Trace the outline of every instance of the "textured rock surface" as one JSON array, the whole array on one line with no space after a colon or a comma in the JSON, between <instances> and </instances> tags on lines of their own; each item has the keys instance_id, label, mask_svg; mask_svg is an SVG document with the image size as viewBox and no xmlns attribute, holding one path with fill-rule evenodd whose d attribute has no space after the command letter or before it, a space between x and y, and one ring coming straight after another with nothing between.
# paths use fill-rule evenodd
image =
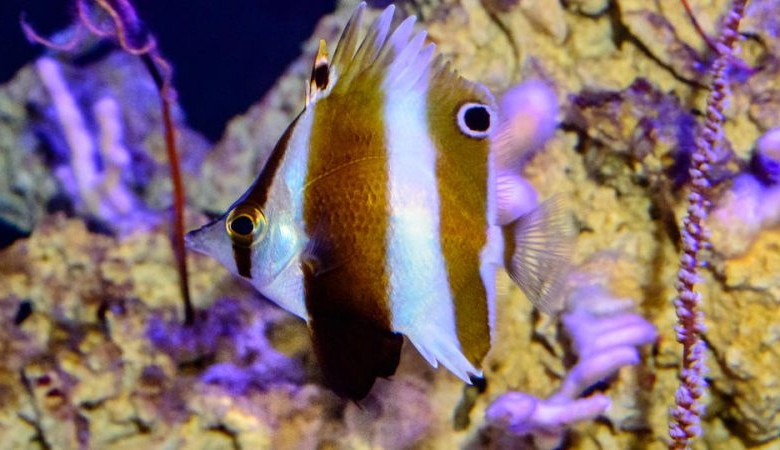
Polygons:
<instances>
[{"instance_id":1,"label":"textured rock surface","mask_svg":"<svg viewBox=\"0 0 780 450\"><path fill-rule=\"evenodd\" d=\"M23 234L29 234L44 215L58 211L82 217L89 222L91 229L124 234L156 219L154 212L171 206L171 190L161 125L158 94L142 63L136 58L116 52L90 63L90 52L101 52L86 45L81 58L69 58L65 55L58 59L45 57L21 70L9 84L0 88L0 159L3 169L0 173L0 224ZM189 175L199 166L209 145L201 136L184 127L180 111L175 111L175 120L179 126L179 143L185 149L183 167Z\"/></svg>"},{"instance_id":2,"label":"textured rock surface","mask_svg":"<svg viewBox=\"0 0 780 450\"><path fill-rule=\"evenodd\" d=\"M6 178L0 179L0 203L4 220L33 235L0 252L0 359L0 441L16 448L252 448L526 448L526 439L489 434L479 426L489 400L511 389L543 398L554 392L571 364L571 352L554 321L536 315L521 293L502 277L497 340L485 363L488 391L476 396L445 370L433 370L409 347L393 381L380 381L363 408L346 403L319 387L304 325L263 301L210 260L192 255L192 279L196 305L203 310L201 330L182 330L175 325L178 314L176 275L163 223L120 239L89 232L81 219L49 215L46 203L58 192L58 181L36 149L35 126L57 137L57 122L48 116L33 118L24 106L48 104L31 67L0 91L0 156ZM483 82L498 93L526 78L543 78L553 85L562 105L561 126L552 141L530 161L523 173L544 198L562 193L580 230L573 258L582 283L600 283L617 297L634 299L638 310L656 325L661 335L655 347L644 349L642 362L598 386L613 401L603 420L579 424L569 433L569 448L666 448L668 410L676 385L680 350L674 339L673 282L677 267L676 228L683 210L685 165L706 93L701 84L710 54L677 1L443 1L405 3L403 9L422 14L431 39L465 76ZM703 438L696 448L768 449L780 446L780 381L780 255L777 214L779 194L750 176L752 151L759 136L780 125L780 100L776 1L753 0L742 28L756 37L739 43L745 63L761 69L751 76L735 70L725 126L728 143L720 149L718 198L713 216L713 264L702 274L711 385ZM222 212L251 182L280 134L299 109L317 38L335 39L354 3L345 1L336 16L324 18L298 60L262 101L231 123L191 185L193 211ZM728 1L690 1L705 31L715 36ZM146 157L160 162L157 127L146 123L127 138ZM76 98L96 98L86 83ZM131 130L134 110L127 106L125 126ZM206 220L192 213L192 227ZM224 327L246 330L235 335ZM453 430L453 415L462 428Z\"/></svg>"}]
</instances>

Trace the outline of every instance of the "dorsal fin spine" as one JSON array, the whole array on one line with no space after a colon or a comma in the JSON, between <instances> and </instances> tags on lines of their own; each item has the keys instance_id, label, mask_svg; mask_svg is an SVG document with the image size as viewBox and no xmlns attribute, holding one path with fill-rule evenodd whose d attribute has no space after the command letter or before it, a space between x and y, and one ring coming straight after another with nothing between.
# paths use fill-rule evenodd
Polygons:
<instances>
[{"instance_id":1,"label":"dorsal fin spine","mask_svg":"<svg viewBox=\"0 0 780 450\"><path fill-rule=\"evenodd\" d=\"M457 82L477 95L483 94L484 89L473 83L465 82L451 69L451 65L440 55L435 55L436 47L433 43L426 44L427 34L423 31L414 34L415 16L410 16L390 33L395 9L393 5L388 6L373 22L363 38L359 37L363 13L366 8L365 3L360 3L350 19L340 39L331 64L330 85L323 96L327 96L332 88L339 94L344 94L364 83L380 83L383 89L401 89L410 90L423 89L436 78L443 82Z\"/></svg>"},{"instance_id":2,"label":"dorsal fin spine","mask_svg":"<svg viewBox=\"0 0 780 450\"><path fill-rule=\"evenodd\" d=\"M346 61L339 76L341 80L333 87L336 89L348 89L348 87L356 78L368 69L372 67L388 35L393 17L394 7L391 5L376 19L369 29L359 46L351 61Z\"/></svg>"},{"instance_id":3,"label":"dorsal fin spine","mask_svg":"<svg viewBox=\"0 0 780 450\"><path fill-rule=\"evenodd\" d=\"M413 26L416 19L414 16L410 16L397 27L383 45L376 59L375 65L380 66L390 66L396 62L399 55L408 43L413 30Z\"/></svg>"},{"instance_id":4,"label":"dorsal fin spine","mask_svg":"<svg viewBox=\"0 0 780 450\"><path fill-rule=\"evenodd\" d=\"M335 80L346 68L353 59L359 42L358 37L362 24L363 14L366 8L366 2L361 2L356 8L349 20L341 36L333 56L332 69L335 71L333 79Z\"/></svg>"}]
</instances>

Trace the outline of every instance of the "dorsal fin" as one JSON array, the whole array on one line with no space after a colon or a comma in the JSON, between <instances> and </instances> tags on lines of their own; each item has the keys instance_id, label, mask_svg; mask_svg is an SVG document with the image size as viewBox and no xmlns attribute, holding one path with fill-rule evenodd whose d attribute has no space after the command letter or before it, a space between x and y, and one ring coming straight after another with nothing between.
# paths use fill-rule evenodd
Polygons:
<instances>
[{"instance_id":1,"label":"dorsal fin","mask_svg":"<svg viewBox=\"0 0 780 450\"><path fill-rule=\"evenodd\" d=\"M350 19L340 39L332 60L330 77L335 90L339 93L362 89L362 83L383 83L385 87L412 86L420 79L432 62L435 46L431 44L425 47L426 32L419 32L413 36L416 19L413 15L406 19L395 29L391 30L395 7L391 4L376 18L363 37L359 36L363 14L366 7L364 3L360 3Z\"/></svg>"},{"instance_id":2,"label":"dorsal fin","mask_svg":"<svg viewBox=\"0 0 780 450\"><path fill-rule=\"evenodd\" d=\"M376 18L364 36L359 35L366 4L362 1L354 11L341 36L330 65L329 84L325 96L331 89L340 94L362 89L365 83L381 83L384 89L411 89L434 82L443 81L451 88L461 87L472 93L476 98L489 97L485 95L485 89L460 77L440 55L434 57L437 47L433 44L426 44L427 33L423 31L414 34L415 17L411 15L392 31L391 28L395 7L391 4Z\"/></svg>"},{"instance_id":3,"label":"dorsal fin","mask_svg":"<svg viewBox=\"0 0 780 450\"><path fill-rule=\"evenodd\" d=\"M346 25L344 30L340 38L332 60L332 70L335 71L335 77L337 77L346 70L353 58L357 49L359 42L359 34L362 24L363 14L366 8L366 2L361 2L356 8Z\"/></svg>"},{"instance_id":4,"label":"dorsal fin","mask_svg":"<svg viewBox=\"0 0 780 450\"><path fill-rule=\"evenodd\" d=\"M393 5L388 6L371 25L362 40L357 37L365 4L361 3L356 10L343 33L336 51L331 70L331 77L335 79L333 89L343 93L355 88L354 83L358 77L374 80L372 76L382 73L375 63L388 37L395 9Z\"/></svg>"}]
</instances>

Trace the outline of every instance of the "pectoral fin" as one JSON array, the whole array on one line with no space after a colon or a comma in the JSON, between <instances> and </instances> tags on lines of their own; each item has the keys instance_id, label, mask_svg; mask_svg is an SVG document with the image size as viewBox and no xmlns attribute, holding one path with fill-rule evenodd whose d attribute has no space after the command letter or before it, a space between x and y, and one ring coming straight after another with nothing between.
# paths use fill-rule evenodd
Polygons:
<instances>
[{"instance_id":1,"label":"pectoral fin","mask_svg":"<svg viewBox=\"0 0 780 450\"><path fill-rule=\"evenodd\" d=\"M571 246L571 235L564 216L561 201L555 198L543 203L536 208L503 227L505 242L504 262L506 269L513 280L523 291L536 308L545 313L554 314L563 308L563 289L569 265L569 257Z\"/></svg>"}]
</instances>

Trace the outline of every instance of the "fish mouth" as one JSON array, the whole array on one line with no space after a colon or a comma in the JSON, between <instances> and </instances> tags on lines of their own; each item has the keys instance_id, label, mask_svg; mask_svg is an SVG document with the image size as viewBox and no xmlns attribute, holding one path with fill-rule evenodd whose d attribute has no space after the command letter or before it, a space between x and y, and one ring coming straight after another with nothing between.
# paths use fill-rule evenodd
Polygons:
<instances>
[{"instance_id":1,"label":"fish mouth","mask_svg":"<svg viewBox=\"0 0 780 450\"><path fill-rule=\"evenodd\" d=\"M203 229L203 227L188 232L184 235L185 247L191 250L203 253L204 249L200 237L201 232Z\"/></svg>"},{"instance_id":2,"label":"fish mouth","mask_svg":"<svg viewBox=\"0 0 780 450\"><path fill-rule=\"evenodd\" d=\"M202 253L208 254L208 247L207 243L209 236L209 230L219 222L220 222L221 218L213 220L198 228L190 231L184 235L185 246L189 249Z\"/></svg>"},{"instance_id":3,"label":"fish mouth","mask_svg":"<svg viewBox=\"0 0 780 450\"><path fill-rule=\"evenodd\" d=\"M194 250L195 240L195 234L201 229L195 229L197 230L192 230L188 232L184 235L184 239L185 245L187 248L192 249Z\"/></svg>"}]
</instances>

